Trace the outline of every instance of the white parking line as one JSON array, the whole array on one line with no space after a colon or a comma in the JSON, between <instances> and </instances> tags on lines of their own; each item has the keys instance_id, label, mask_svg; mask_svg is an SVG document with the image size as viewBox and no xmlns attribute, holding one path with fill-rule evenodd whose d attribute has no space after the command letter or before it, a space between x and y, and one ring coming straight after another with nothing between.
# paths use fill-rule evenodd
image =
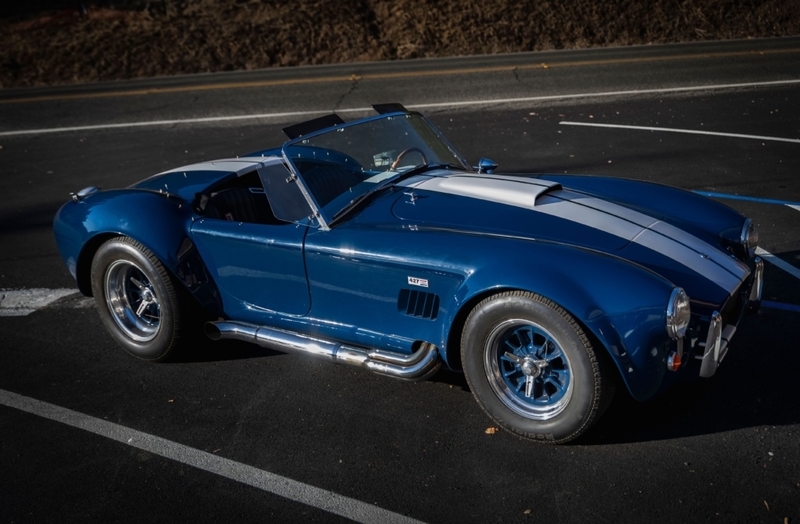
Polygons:
<instances>
[{"instance_id":1,"label":"white parking line","mask_svg":"<svg viewBox=\"0 0 800 524\"><path fill-rule=\"evenodd\" d=\"M705 135L740 138L767 141L771 141L795 143L800 143L800 139L741 134L705 131L701 130L693 130L672 128L641 126L580 122L560 121L560 125L606 128L667 132L688 134Z\"/></svg>"},{"instance_id":2,"label":"white parking line","mask_svg":"<svg viewBox=\"0 0 800 524\"><path fill-rule=\"evenodd\" d=\"M800 211L800 206L797 205L787 204L787 206L798 211Z\"/></svg>"},{"instance_id":3,"label":"white parking line","mask_svg":"<svg viewBox=\"0 0 800 524\"><path fill-rule=\"evenodd\" d=\"M800 279L800 269L799 269L767 251L757 246L756 250L756 254L798 279Z\"/></svg>"},{"instance_id":4,"label":"white parking line","mask_svg":"<svg viewBox=\"0 0 800 524\"><path fill-rule=\"evenodd\" d=\"M800 84L800 80L782 80L776 81L694 86L675 87L652 89L584 93L542 96L430 103L424 104L410 104L405 107L412 109L430 109L464 107L480 105L496 105L601 97L634 96L646 94L661 94L748 88L757 87L770 87L786 85ZM123 123L24 130L0 132L0 137L65 132L170 125L238 121L243 120L311 116L329 113L334 110L317 110L313 111L303 111L197 118ZM372 107L337 109L335 113L372 112Z\"/></svg>"},{"instance_id":5,"label":"white parking line","mask_svg":"<svg viewBox=\"0 0 800 524\"><path fill-rule=\"evenodd\" d=\"M362 523L420 524L420 521L350 498L269 472L136 430L61 407L0 389L0 404L87 431L136 448L254 487L275 495Z\"/></svg>"},{"instance_id":6,"label":"white parking line","mask_svg":"<svg viewBox=\"0 0 800 524\"><path fill-rule=\"evenodd\" d=\"M32 289L20 289L12 290L0 289L0 316L25 316L37 310L45 307L60 299L80 292L76 289L52 289L34 288Z\"/></svg>"}]
</instances>

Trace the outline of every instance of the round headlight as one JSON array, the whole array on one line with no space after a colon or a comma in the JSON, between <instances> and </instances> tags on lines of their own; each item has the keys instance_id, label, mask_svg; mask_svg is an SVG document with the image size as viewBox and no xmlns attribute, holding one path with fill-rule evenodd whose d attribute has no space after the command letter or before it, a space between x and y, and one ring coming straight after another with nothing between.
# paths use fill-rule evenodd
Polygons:
<instances>
[{"instance_id":1,"label":"round headlight","mask_svg":"<svg viewBox=\"0 0 800 524\"><path fill-rule=\"evenodd\" d=\"M672 292L667 306L666 317L666 330L670 337L675 340L682 338L685 334L690 321L691 312L689 298L682 288L675 288Z\"/></svg>"},{"instance_id":2,"label":"round headlight","mask_svg":"<svg viewBox=\"0 0 800 524\"><path fill-rule=\"evenodd\" d=\"M747 253L748 257L752 258L754 257L758 242L758 233L751 219L747 218L743 225L740 237L740 242Z\"/></svg>"}]
</instances>

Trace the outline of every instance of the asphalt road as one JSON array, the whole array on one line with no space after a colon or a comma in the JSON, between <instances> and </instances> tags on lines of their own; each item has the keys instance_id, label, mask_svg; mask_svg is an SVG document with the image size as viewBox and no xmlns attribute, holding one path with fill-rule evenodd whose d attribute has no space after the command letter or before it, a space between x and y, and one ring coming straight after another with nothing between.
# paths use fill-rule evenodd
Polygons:
<instances>
[{"instance_id":1,"label":"asphalt road","mask_svg":"<svg viewBox=\"0 0 800 524\"><path fill-rule=\"evenodd\" d=\"M422 109L471 162L490 156L506 171L587 173L649 180L725 195L724 202L754 218L761 233L760 246L775 257L766 267L765 299L773 304L743 322L719 374L707 382L677 386L653 402L639 405L621 396L595 428L576 444L548 448L502 433L486 434L491 423L476 405L462 376L444 371L424 383L411 384L236 343L207 343L177 363L154 365L134 361L113 344L93 308L74 296L26 316L0 318L0 522L144 521L253 522L334 522L359 513L364 521L487 522L795 522L800 521L800 387L796 378L800 360L794 327L800 313L800 38L787 39L563 52L306 68L160 79L105 85L0 92L0 289L70 288L75 286L57 254L51 230L52 217L69 192L90 185L116 188L180 164L241 154L282 142L281 127L336 109L346 119L360 116L371 103L394 101ZM292 493L282 497L254 481L256 469L321 490L307 499ZM203 465L223 460L246 477L226 476L163 455L161 449L204 451ZM107 422L142 433L116 440L65 423L84 417L92 428ZM9 406L20 400L41 410L33 400L68 409L48 418ZM663 128L743 136L568 125L567 122ZM166 439L149 448L136 447L142 434Z\"/></svg>"}]
</instances>

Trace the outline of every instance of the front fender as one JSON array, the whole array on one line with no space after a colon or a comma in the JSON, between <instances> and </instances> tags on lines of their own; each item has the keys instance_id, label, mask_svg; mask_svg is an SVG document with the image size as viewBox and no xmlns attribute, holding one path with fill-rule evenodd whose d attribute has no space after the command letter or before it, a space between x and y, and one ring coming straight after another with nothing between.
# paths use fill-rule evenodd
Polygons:
<instances>
[{"instance_id":1,"label":"front fender","mask_svg":"<svg viewBox=\"0 0 800 524\"><path fill-rule=\"evenodd\" d=\"M446 323L449 329L454 325L457 317L463 318L479 300L494 293L512 289L529 291L550 299L568 311L603 345L616 365L624 382L632 395L639 400L650 398L661 389L666 371L665 361L672 342L665 329L666 308L673 284L648 269L610 255L570 246L529 240L516 242L513 247L515 256L499 263L497 256L476 265L474 272L464 281L456 296L457 306ZM446 333L445 340L449 340L450 333Z\"/></svg>"},{"instance_id":2,"label":"front fender","mask_svg":"<svg viewBox=\"0 0 800 524\"><path fill-rule=\"evenodd\" d=\"M217 289L188 234L193 214L190 204L184 200L164 193L135 189L119 189L99 192L77 202L71 201L63 205L56 215L54 221L54 231L59 251L82 293L91 297L90 277L92 260L96 251L103 242L115 236L128 236L138 241L155 255L164 265L198 300L210 312L220 311L219 295Z\"/></svg>"}]
</instances>

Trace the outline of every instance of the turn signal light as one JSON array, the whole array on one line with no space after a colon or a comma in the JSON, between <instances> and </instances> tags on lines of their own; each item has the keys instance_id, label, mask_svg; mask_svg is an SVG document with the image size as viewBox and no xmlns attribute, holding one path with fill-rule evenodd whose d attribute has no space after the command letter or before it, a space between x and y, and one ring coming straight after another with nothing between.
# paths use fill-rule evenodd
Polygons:
<instances>
[{"instance_id":1,"label":"turn signal light","mask_svg":"<svg viewBox=\"0 0 800 524\"><path fill-rule=\"evenodd\" d=\"M667 369L670 371L676 371L681 367L682 362L680 354L673 350L668 356L667 361Z\"/></svg>"}]
</instances>

